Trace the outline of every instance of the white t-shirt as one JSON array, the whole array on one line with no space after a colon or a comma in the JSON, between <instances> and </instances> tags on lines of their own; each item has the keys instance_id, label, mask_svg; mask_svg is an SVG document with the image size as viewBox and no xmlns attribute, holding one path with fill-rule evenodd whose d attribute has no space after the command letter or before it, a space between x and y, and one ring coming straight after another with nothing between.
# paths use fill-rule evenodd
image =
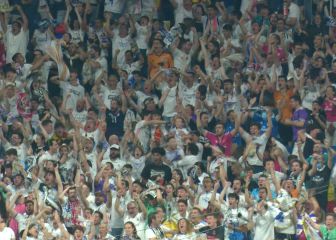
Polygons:
<instances>
[{"instance_id":1,"label":"white t-shirt","mask_svg":"<svg viewBox=\"0 0 336 240\"><path fill-rule=\"evenodd\" d=\"M102 162L102 166L103 165L108 161L108 162L112 162L113 166L114 166L114 170L119 171L120 171L125 164L127 164L127 162L120 158L118 158L114 160L108 159L110 160L105 160L105 158Z\"/></svg>"},{"instance_id":2,"label":"white t-shirt","mask_svg":"<svg viewBox=\"0 0 336 240\"><path fill-rule=\"evenodd\" d=\"M181 81L180 80L179 87L179 96L182 100L183 107L189 104L193 106L195 106L196 98L196 91L199 85L194 83L192 87L190 88L189 88Z\"/></svg>"},{"instance_id":3,"label":"white t-shirt","mask_svg":"<svg viewBox=\"0 0 336 240\"><path fill-rule=\"evenodd\" d=\"M119 66L123 66L125 63L125 53L126 51L131 49L131 45L132 39L130 35L125 36L127 37L121 38L119 35L119 31L115 31L114 34L113 41L112 39L112 44L113 48L112 53L113 58L114 58L116 54L115 53L117 49L120 51L117 58L117 65Z\"/></svg>"},{"instance_id":4,"label":"white t-shirt","mask_svg":"<svg viewBox=\"0 0 336 240\"><path fill-rule=\"evenodd\" d=\"M13 55L17 53L21 53L24 57L26 54L28 43L28 39L29 31L23 31L22 27L18 35L13 35L11 27L8 27L7 31L5 35L6 56L6 63L11 63Z\"/></svg>"},{"instance_id":5,"label":"white t-shirt","mask_svg":"<svg viewBox=\"0 0 336 240\"><path fill-rule=\"evenodd\" d=\"M255 224L254 231L255 235L254 236L254 240L270 240L275 239L274 232L274 219L275 217L273 212L268 210L263 215L259 214L258 214L253 217L253 221Z\"/></svg>"},{"instance_id":6,"label":"white t-shirt","mask_svg":"<svg viewBox=\"0 0 336 240\"><path fill-rule=\"evenodd\" d=\"M207 209L210 199L211 199L212 191L210 192L206 192L201 194L199 198L199 202L198 205L203 209ZM219 199L220 194L216 193L216 200L220 200Z\"/></svg>"},{"instance_id":7,"label":"white t-shirt","mask_svg":"<svg viewBox=\"0 0 336 240\"><path fill-rule=\"evenodd\" d=\"M32 215L27 215L26 213L22 214L18 213L15 217L15 220L18 222L19 232L23 231L27 226L28 221L29 219L33 219L36 217Z\"/></svg>"},{"instance_id":8,"label":"white t-shirt","mask_svg":"<svg viewBox=\"0 0 336 240\"><path fill-rule=\"evenodd\" d=\"M137 102L138 105L144 107L143 102L144 104L144 101L148 98L153 98L153 99L156 105L159 101L159 100L157 96L155 95L148 95L141 91L136 91L136 95L138 99Z\"/></svg>"},{"instance_id":9,"label":"white t-shirt","mask_svg":"<svg viewBox=\"0 0 336 240\"><path fill-rule=\"evenodd\" d=\"M114 99L121 99L121 93L122 90L117 87L116 89L111 89L105 86L101 86L103 100L105 105L109 110L111 106L111 100Z\"/></svg>"},{"instance_id":10,"label":"white t-shirt","mask_svg":"<svg viewBox=\"0 0 336 240\"><path fill-rule=\"evenodd\" d=\"M136 23L135 25L137 33L136 38L136 42L139 49L147 49L148 47L147 38L148 30L149 32L148 26L141 26L140 24Z\"/></svg>"},{"instance_id":11,"label":"white t-shirt","mask_svg":"<svg viewBox=\"0 0 336 240\"><path fill-rule=\"evenodd\" d=\"M312 110L313 101L315 101L319 96L320 98L320 92L316 89L315 91L305 88L304 88L300 90L300 94L302 98L302 106L307 109Z\"/></svg>"},{"instance_id":12,"label":"white t-shirt","mask_svg":"<svg viewBox=\"0 0 336 240\"><path fill-rule=\"evenodd\" d=\"M175 25L180 24L178 23L183 23L184 18L193 18L193 15L191 10L189 11L184 8L183 4L183 0L176 0L177 6L177 7L174 12L175 14Z\"/></svg>"},{"instance_id":13,"label":"white t-shirt","mask_svg":"<svg viewBox=\"0 0 336 240\"><path fill-rule=\"evenodd\" d=\"M74 111L72 113L75 120L81 123L82 123L86 122L87 116L87 112L88 111L84 110L80 112L78 112L75 108Z\"/></svg>"},{"instance_id":14,"label":"white t-shirt","mask_svg":"<svg viewBox=\"0 0 336 240\"><path fill-rule=\"evenodd\" d=\"M22 164L23 164L27 154L27 148L25 144L23 143L18 146L15 146L11 144L9 142L5 144L5 147L4 145L6 151L11 148L16 149L18 157L18 161Z\"/></svg>"},{"instance_id":15,"label":"white t-shirt","mask_svg":"<svg viewBox=\"0 0 336 240\"><path fill-rule=\"evenodd\" d=\"M184 52L177 48L176 48L173 53L174 63L174 67L181 71L185 71L190 65L190 63L191 59L190 54L188 54Z\"/></svg>"},{"instance_id":16,"label":"white t-shirt","mask_svg":"<svg viewBox=\"0 0 336 240\"><path fill-rule=\"evenodd\" d=\"M133 223L136 227L138 236L142 239L145 239L145 231L144 233L146 219L144 218L143 213L139 213L134 217L129 216L131 215L125 214L124 217L124 223L129 222L129 221Z\"/></svg>"},{"instance_id":17,"label":"white t-shirt","mask_svg":"<svg viewBox=\"0 0 336 240\"><path fill-rule=\"evenodd\" d=\"M299 23L300 19L300 9L298 5L292 2L289 7L288 18L295 18L297 19L297 23Z\"/></svg>"},{"instance_id":18,"label":"white t-shirt","mask_svg":"<svg viewBox=\"0 0 336 240\"><path fill-rule=\"evenodd\" d=\"M145 237L146 235L145 239L164 239L163 236L163 231L159 228L149 228L151 227L147 228L145 232Z\"/></svg>"},{"instance_id":19,"label":"white t-shirt","mask_svg":"<svg viewBox=\"0 0 336 240\"><path fill-rule=\"evenodd\" d=\"M61 229L59 228L54 228L54 226L52 224L46 223L45 226L48 232L51 233L52 237L56 238L57 239L61 238L62 234ZM64 223L63 226L65 229Z\"/></svg>"},{"instance_id":20,"label":"white t-shirt","mask_svg":"<svg viewBox=\"0 0 336 240\"><path fill-rule=\"evenodd\" d=\"M188 155L183 158L183 159L176 162L175 166L182 171L183 176L186 178L187 178L188 174L188 170L192 167L193 167L196 162L198 162L198 156L196 155Z\"/></svg>"},{"instance_id":21,"label":"white t-shirt","mask_svg":"<svg viewBox=\"0 0 336 240\"><path fill-rule=\"evenodd\" d=\"M197 239L197 237L196 233L193 232L189 234L185 234L179 233L175 235L174 236L172 239L173 240L184 240L188 239L189 240L193 240Z\"/></svg>"},{"instance_id":22,"label":"white t-shirt","mask_svg":"<svg viewBox=\"0 0 336 240\"><path fill-rule=\"evenodd\" d=\"M110 1L112 0L105 0L104 7L104 11L109 12L117 13L121 13L124 3L123 1L125 0L116 0Z\"/></svg>"},{"instance_id":23,"label":"white t-shirt","mask_svg":"<svg viewBox=\"0 0 336 240\"><path fill-rule=\"evenodd\" d=\"M132 177L135 179L140 179L141 177L141 173L145 165L145 156L143 156L138 159L137 160L134 156L130 156L130 161L133 169L132 173Z\"/></svg>"},{"instance_id":24,"label":"white t-shirt","mask_svg":"<svg viewBox=\"0 0 336 240\"><path fill-rule=\"evenodd\" d=\"M71 41L77 44L81 42L83 42L84 38L84 33L81 29L75 30L69 29L68 31L71 35L72 39Z\"/></svg>"},{"instance_id":25,"label":"white t-shirt","mask_svg":"<svg viewBox=\"0 0 336 240\"><path fill-rule=\"evenodd\" d=\"M262 160L259 159L259 157L260 156L262 156L265 150L268 139L268 138L265 133L259 136L255 136L253 137L250 135L246 133L242 135L242 136L245 141L247 141L247 139L251 139L253 143L257 146L259 146L258 149L258 151L259 156L256 153L252 156L248 156L247 160L250 165L261 166L263 166L263 164Z\"/></svg>"},{"instance_id":26,"label":"white t-shirt","mask_svg":"<svg viewBox=\"0 0 336 240\"><path fill-rule=\"evenodd\" d=\"M4 231L0 231L0 239L3 240L13 240L15 239L15 235L13 230L11 228L7 227L6 227L2 230Z\"/></svg>"},{"instance_id":27,"label":"white t-shirt","mask_svg":"<svg viewBox=\"0 0 336 240\"><path fill-rule=\"evenodd\" d=\"M77 101L78 100L83 98L84 96L84 91L85 93L84 87L79 84L76 86L72 85L68 82L61 82L60 87L62 89L63 93L63 98L64 100L69 92L70 94L70 98L67 100L66 109L73 108L71 109L75 109L75 108Z\"/></svg>"},{"instance_id":28,"label":"white t-shirt","mask_svg":"<svg viewBox=\"0 0 336 240\"><path fill-rule=\"evenodd\" d=\"M45 51L47 45L50 45L52 38L49 32L49 31L42 32L38 29L37 28L34 32L33 39L34 39L36 44L36 48L41 50L44 51Z\"/></svg>"},{"instance_id":29,"label":"white t-shirt","mask_svg":"<svg viewBox=\"0 0 336 240\"><path fill-rule=\"evenodd\" d=\"M247 210L244 208L229 208L229 207L226 203L221 205L223 214L224 216L223 223L226 227L229 224L236 226L242 226L247 224L248 214ZM226 228L225 235L225 239L229 239L229 235L233 232L232 229Z\"/></svg>"},{"instance_id":30,"label":"white t-shirt","mask_svg":"<svg viewBox=\"0 0 336 240\"><path fill-rule=\"evenodd\" d=\"M110 210L110 214L111 218L109 224L111 227L116 228L123 228L124 220L123 222L123 217L120 216L115 209L115 204L117 197L116 198L117 194L114 190L112 193L112 205ZM131 200L131 198L129 192L127 192L125 196L120 198L120 208L124 210L125 211L127 203Z\"/></svg>"}]
</instances>

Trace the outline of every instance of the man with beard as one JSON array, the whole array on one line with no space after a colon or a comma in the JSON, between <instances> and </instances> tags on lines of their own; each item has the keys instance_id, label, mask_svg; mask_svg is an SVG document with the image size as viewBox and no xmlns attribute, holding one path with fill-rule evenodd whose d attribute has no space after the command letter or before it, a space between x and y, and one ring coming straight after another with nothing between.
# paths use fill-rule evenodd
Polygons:
<instances>
[{"instance_id":1,"label":"man with beard","mask_svg":"<svg viewBox=\"0 0 336 240\"><path fill-rule=\"evenodd\" d=\"M59 173L58 166L55 170L57 184L58 192L58 198L62 205L62 215L64 219L64 223L69 233L73 234L75 229L75 225L80 225L79 219L78 218L81 212L81 208L79 199L77 195L76 187L74 186L68 186L63 192L63 186L60 174ZM78 177L79 171L77 171L77 175L76 177L78 183ZM67 193L67 196L64 195Z\"/></svg>"}]
</instances>

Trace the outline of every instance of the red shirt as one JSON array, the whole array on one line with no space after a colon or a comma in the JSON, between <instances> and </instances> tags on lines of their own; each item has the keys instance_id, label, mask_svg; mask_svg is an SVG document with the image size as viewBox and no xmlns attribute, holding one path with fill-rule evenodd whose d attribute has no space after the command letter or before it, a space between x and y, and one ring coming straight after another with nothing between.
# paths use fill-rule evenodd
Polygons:
<instances>
[{"instance_id":1,"label":"red shirt","mask_svg":"<svg viewBox=\"0 0 336 240\"><path fill-rule=\"evenodd\" d=\"M323 104L322 106L326 114L327 121L330 122L336 122L336 106L328 99L326 99ZM333 101L336 101L336 97L335 98L334 96Z\"/></svg>"},{"instance_id":2,"label":"red shirt","mask_svg":"<svg viewBox=\"0 0 336 240\"><path fill-rule=\"evenodd\" d=\"M220 145L224 147L225 149L225 153L224 153L227 157L231 156L232 137L232 136L230 132L226 133L225 134L221 136L217 136L213 133L209 132L207 132L205 136L208 138L212 146L213 145Z\"/></svg>"}]
</instances>

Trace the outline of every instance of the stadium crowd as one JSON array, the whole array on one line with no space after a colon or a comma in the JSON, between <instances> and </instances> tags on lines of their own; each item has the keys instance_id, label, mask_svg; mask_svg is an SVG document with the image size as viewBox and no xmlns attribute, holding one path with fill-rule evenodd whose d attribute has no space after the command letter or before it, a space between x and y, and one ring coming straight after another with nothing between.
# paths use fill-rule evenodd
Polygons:
<instances>
[{"instance_id":1,"label":"stadium crowd","mask_svg":"<svg viewBox=\"0 0 336 240\"><path fill-rule=\"evenodd\" d=\"M180 240L336 240L336 169L335 165L336 127L336 1L329 0L67 0L1 0L0 8L0 240L161 240L165 239Z\"/></svg>"}]
</instances>

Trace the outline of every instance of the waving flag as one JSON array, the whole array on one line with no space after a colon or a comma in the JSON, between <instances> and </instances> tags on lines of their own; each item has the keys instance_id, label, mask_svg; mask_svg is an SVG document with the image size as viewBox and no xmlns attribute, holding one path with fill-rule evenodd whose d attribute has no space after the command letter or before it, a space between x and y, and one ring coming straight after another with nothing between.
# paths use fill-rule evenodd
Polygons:
<instances>
[{"instance_id":1,"label":"waving flag","mask_svg":"<svg viewBox=\"0 0 336 240\"><path fill-rule=\"evenodd\" d=\"M308 240L323 240L323 239L319 234L319 232L315 229L313 227L306 219L304 219L303 224L303 230L305 234L306 235Z\"/></svg>"}]
</instances>

